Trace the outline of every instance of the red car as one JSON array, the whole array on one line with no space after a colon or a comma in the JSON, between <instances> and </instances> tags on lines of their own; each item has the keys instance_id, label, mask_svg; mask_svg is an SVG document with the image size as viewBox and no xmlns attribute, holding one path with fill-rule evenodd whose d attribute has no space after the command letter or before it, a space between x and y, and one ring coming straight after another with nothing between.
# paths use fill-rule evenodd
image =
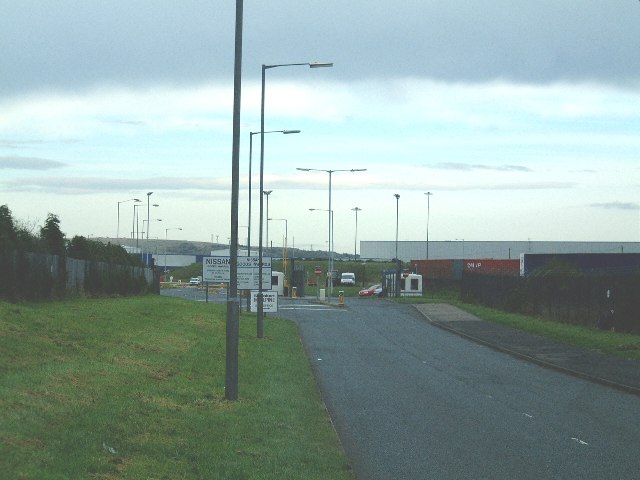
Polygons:
<instances>
[{"instance_id":1,"label":"red car","mask_svg":"<svg viewBox=\"0 0 640 480\"><path fill-rule=\"evenodd\" d=\"M382 291L382 287L380 284L376 284L364 289L359 291L359 296L375 296L379 295Z\"/></svg>"}]
</instances>

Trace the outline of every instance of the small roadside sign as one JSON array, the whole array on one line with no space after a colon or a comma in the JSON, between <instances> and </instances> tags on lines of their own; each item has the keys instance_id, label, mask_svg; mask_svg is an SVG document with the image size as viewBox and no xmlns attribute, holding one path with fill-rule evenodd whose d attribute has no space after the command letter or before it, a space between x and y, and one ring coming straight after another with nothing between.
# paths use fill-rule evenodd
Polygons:
<instances>
[{"instance_id":1,"label":"small roadside sign","mask_svg":"<svg viewBox=\"0 0 640 480\"><path fill-rule=\"evenodd\" d=\"M263 312L272 312L274 313L278 311L278 296L277 292L273 291L263 291ZM259 292L256 290L251 290L251 312L257 312L258 294Z\"/></svg>"}]
</instances>

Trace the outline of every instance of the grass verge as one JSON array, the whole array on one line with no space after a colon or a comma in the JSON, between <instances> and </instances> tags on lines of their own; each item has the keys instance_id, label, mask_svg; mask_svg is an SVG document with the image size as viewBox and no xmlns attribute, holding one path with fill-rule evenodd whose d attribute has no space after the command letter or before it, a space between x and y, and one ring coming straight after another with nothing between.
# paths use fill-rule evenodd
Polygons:
<instances>
[{"instance_id":1,"label":"grass verge","mask_svg":"<svg viewBox=\"0 0 640 480\"><path fill-rule=\"evenodd\" d=\"M611 355L629 359L640 360L640 336L632 334L599 330L594 327L589 327L556 322L533 316L506 312L478 305L464 303L458 300L455 292L442 291L427 297L406 297L396 300L405 303L447 303L456 306L485 320L505 325L558 341L562 343L574 345Z\"/></svg>"},{"instance_id":2,"label":"grass verge","mask_svg":"<svg viewBox=\"0 0 640 480\"><path fill-rule=\"evenodd\" d=\"M242 316L240 328L240 399L234 403L224 400L225 330L226 307L155 296L130 298L78 300L17 305L0 302L0 461L2 478L27 479L91 478L96 479L352 479L352 475L318 391L294 323L275 319L265 320L265 339L256 339L254 316Z\"/></svg>"}]
</instances>

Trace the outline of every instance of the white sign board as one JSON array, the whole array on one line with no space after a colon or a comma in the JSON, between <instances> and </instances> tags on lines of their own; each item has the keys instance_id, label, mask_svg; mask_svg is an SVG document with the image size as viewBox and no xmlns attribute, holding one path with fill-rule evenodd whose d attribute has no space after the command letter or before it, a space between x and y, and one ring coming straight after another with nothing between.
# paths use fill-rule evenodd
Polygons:
<instances>
[{"instance_id":1,"label":"white sign board","mask_svg":"<svg viewBox=\"0 0 640 480\"><path fill-rule=\"evenodd\" d=\"M273 291L263 291L263 312L278 312L278 296L277 292ZM258 291L251 291L251 312L257 312L258 309L257 304Z\"/></svg>"},{"instance_id":2,"label":"white sign board","mask_svg":"<svg viewBox=\"0 0 640 480\"><path fill-rule=\"evenodd\" d=\"M230 256L203 257L203 281L211 283L230 283ZM238 257L237 279L238 283L237 288L251 290L259 288L259 257ZM262 257L262 289L271 289L271 257Z\"/></svg>"}]
</instances>

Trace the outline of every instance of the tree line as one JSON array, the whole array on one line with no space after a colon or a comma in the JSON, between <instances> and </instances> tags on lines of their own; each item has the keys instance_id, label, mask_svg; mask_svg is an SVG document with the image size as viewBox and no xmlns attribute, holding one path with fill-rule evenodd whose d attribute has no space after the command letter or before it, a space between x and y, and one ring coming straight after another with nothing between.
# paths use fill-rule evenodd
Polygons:
<instances>
[{"instance_id":1,"label":"tree line","mask_svg":"<svg viewBox=\"0 0 640 480\"><path fill-rule=\"evenodd\" d=\"M109 243L105 244L101 242L88 239L83 236L75 236L68 241L61 229L59 216L49 213L42 226L35 232L36 228L31 228L23 222L15 220L7 204L0 206L0 252L8 252L12 251L51 254L84 260L103 262L132 266L142 266L141 260L137 257L129 254L123 247Z\"/></svg>"}]
</instances>

